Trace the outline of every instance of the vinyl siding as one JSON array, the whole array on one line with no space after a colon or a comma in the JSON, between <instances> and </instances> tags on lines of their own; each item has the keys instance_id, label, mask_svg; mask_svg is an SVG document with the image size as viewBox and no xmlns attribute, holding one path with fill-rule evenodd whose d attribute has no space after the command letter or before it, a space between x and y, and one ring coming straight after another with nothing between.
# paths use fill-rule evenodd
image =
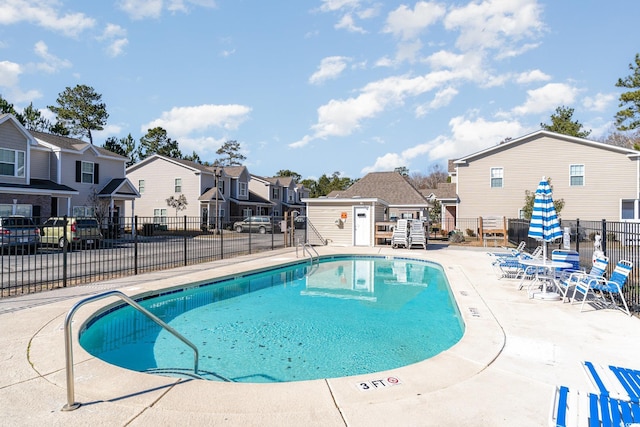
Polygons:
<instances>
[{"instance_id":1,"label":"vinyl siding","mask_svg":"<svg viewBox=\"0 0 640 427\"><path fill-rule=\"evenodd\" d=\"M459 203L458 218L470 218L495 215L516 218L525 201L525 189L534 192L543 175L551 178L554 199L564 199L565 204L560 213L561 219L620 220L620 199L634 199L638 197L638 161L622 153L595 146L558 139L547 136L542 136L536 139L525 141L471 160L465 165L459 165L457 170ZM584 186L570 186L570 165L584 165ZM490 170L494 167L503 167L503 188L490 188Z\"/></svg>"},{"instance_id":2,"label":"vinyl siding","mask_svg":"<svg viewBox=\"0 0 640 427\"><path fill-rule=\"evenodd\" d=\"M166 208L168 217L176 216L176 211L167 205L166 199L172 196L177 197L181 194L185 195L188 203L186 209L178 213L179 216L199 217L201 215L198 197L202 194L200 190L201 186L199 175L189 168L157 158L128 173L127 177L137 188L139 180L145 180L145 189L135 206L136 215L144 217L152 217L154 209ZM175 178L182 178L182 193L174 193ZM209 186L214 187L213 180Z\"/></svg>"},{"instance_id":3,"label":"vinyl siding","mask_svg":"<svg viewBox=\"0 0 640 427\"><path fill-rule=\"evenodd\" d=\"M354 213L355 205L351 202L347 202L337 201L333 204L321 203L315 203L307 201L307 215L310 221L322 237L328 240L328 245L333 246L353 246L354 242ZM384 221L384 206L377 204L373 206L369 203L366 204L370 207L370 246L374 246L375 234L375 221ZM343 212L347 212L347 218L342 227L337 226L335 222L340 218Z\"/></svg>"},{"instance_id":4,"label":"vinyl siding","mask_svg":"<svg viewBox=\"0 0 640 427\"><path fill-rule=\"evenodd\" d=\"M63 152L60 154L61 158L61 183L65 184L79 191L79 194L71 197L71 208L79 206L91 206L90 198L94 191L99 192L114 178L124 178L123 160L118 160L99 157L91 150L88 150L80 156ZM91 162L99 165L98 175L99 184L76 182L76 161L80 161Z\"/></svg>"},{"instance_id":5,"label":"vinyl siding","mask_svg":"<svg viewBox=\"0 0 640 427\"><path fill-rule=\"evenodd\" d=\"M24 134L23 135L10 119L1 124L0 125L0 148L21 151L25 152L25 164L28 160L28 141ZM25 170L25 177L0 176L2 182L14 184L26 184L29 177Z\"/></svg>"},{"instance_id":6,"label":"vinyl siding","mask_svg":"<svg viewBox=\"0 0 640 427\"><path fill-rule=\"evenodd\" d=\"M50 158L53 154L49 151L31 150L30 155L31 159L30 164L30 170L31 178L51 180L50 171Z\"/></svg>"}]
</instances>

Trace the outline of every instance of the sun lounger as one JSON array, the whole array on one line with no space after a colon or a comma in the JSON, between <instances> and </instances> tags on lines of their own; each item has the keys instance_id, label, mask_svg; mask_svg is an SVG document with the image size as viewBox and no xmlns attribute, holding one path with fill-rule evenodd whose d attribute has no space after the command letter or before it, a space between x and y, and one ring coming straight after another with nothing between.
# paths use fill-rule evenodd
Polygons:
<instances>
[{"instance_id":1,"label":"sun lounger","mask_svg":"<svg viewBox=\"0 0 640 427\"><path fill-rule=\"evenodd\" d=\"M423 222L419 220L413 220L410 225L408 246L411 247L415 245L421 245L426 251L427 247L427 242L425 230Z\"/></svg>"},{"instance_id":2,"label":"sun lounger","mask_svg":"<svg viewBox=\"0 0 640 427\"><path fill-rule=\"evenodd\" d=\"M584 361L582 365L592 386L593 390L599 394L610 396L617 399L631 402L640 403L640 370L614 366L610 365L606 367L588 361Z\"/></svg>"},{"instance_id":3,"label":"sun lounger","mask_svg":"<svg viewBox=\"0 0 640 427\"><path fill-rule=\"evenodd\" d=\"M549 424L556 427L609 426L630 426L640 422L640 404L617 399L607 395L581 392L577 390L570 390L566 385L555 388L551 409Z\"/></svg>"}]
</instances>

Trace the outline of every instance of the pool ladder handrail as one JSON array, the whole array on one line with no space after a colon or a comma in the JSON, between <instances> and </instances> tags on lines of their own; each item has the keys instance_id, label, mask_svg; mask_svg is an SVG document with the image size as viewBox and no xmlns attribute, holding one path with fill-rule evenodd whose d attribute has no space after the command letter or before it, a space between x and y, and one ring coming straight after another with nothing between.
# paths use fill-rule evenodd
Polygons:
<instances>
[{"instance_id":1,"label":"pool ladder handrail","mask_svg":"<svg viewBox=\"0 0 640 427\"><path fill-rule=\"evenodd\" d=\"M298 247L301 247L304 253L308 255L310 259L312 268L307 274L309 275L313 273L313 269L314 265L319 268L319 254L312 245L308 242L300 242L296 248L296 257L297 255ZM311 251L316 254L314 258L314 255Z\"/></svg>"},{"instance_id":2,"label":"pool ladder handrail","mask_svg":"<svg viewBox=\"0 0 640 427\"><path fill-rule=\"evenodd\" d=\"M197 348L194 344L173 328L125 294L117 290L113 290L88 297L76 303L69 311L66 316L64 324L65 348L66 373L67 391L67 402L62 409L64 411L71 411L80 407L81 403L75 402L74 393L73 354L71 335L71 325L73 316L80 307L87 303L112 296L118 297L128 304L142 313L194 350L194 374L198 375L198 367L199 353Z\"/></svg>"}]
</instances>

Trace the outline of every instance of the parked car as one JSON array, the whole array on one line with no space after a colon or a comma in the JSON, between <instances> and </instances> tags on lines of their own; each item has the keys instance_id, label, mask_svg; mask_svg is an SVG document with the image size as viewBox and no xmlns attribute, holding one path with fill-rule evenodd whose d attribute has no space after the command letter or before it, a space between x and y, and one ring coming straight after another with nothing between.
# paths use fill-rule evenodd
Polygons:
<instances>
[{"instance_id":1,"label":"parked car","mask_svg":"<svg viewBox=\"0 0 640 427\"><path fill-rule=\"evenodd\" d=\"M17 251L19 248L23 253L26 249L30 253L36 251L40 241L40 232L34 221L30 218L22 216L11 216L2 218L0 222L0 247L3 251L13 249Z\"/></svg>"},{"instance_id":2,"label":"parked car","mask_svg":"<svg viewBox=\"0 0 640 427\"><path fill-rule=\"evenodd\" d=\"M71 217L67 218L66 235L66 241L64 231L65 227L64 222L64 217L51 217L41 227L40 231L41 243L48 245L56 245L61 248L72 246L75 247L92 247L96 248L100 246L100 242L103 238L98 221L93 218L79 218Z\"/></svg>"},{"instance_id":3,"label":"parked car","mask_svg":"<svg viewBox=\"0 0 640 427\"><path fill-rule=\"evenodd\" d=\"M305 229L306 227L307 221L307 217L305 216L299 216L295 218L294 223L294 228L297 229Z\"/></svg>"},{"instance_id":4,"label":"parked car","mask_svg":"<svg viewBox=\"0 0 640 427\"><path fill-rule=\"evenodd\" d=\"M233 224L233 229L237 232L257 232L261 234L272 233L272 230L279 233L280 229L279 224L275 223L272 228L272 222L270 216L253 216L245 218L241 221L238 221Z\"/></svg>"}]
</instances>

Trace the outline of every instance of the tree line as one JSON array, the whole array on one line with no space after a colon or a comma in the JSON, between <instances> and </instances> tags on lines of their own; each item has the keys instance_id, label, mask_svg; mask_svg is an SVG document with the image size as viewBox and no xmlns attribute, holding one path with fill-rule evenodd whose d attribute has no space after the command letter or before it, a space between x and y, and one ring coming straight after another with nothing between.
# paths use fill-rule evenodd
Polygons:
<instances>
[{"instance_id":1,"label":"tree line","mask_svg":"<svg viewBox=\"0 0 640 427\"><path fill-rule=\"evenodd\" d=\"M94 88L86 85L77 85L73 88L68 87L57 96L56 105L46 106L56 117L54 124L43 117L41 111L35 108L32 103L19 112L0 95L0 113L11 113L29 130L87 139L93 145L93 131L103 131L109 115L101 94L97 93ZM125 137L108 137L103 144L104 148L128 158L127 167L155 154L159 154L178 159L183 159L210 166L228 166L241 165L246 158L240 151L240 144L234 140L227 141L215 152L220 157L211 162L203 161L195 151L186 155L181 152L178 142L169 137L166 130L161 127L150 129L136 142L130 133ZM636 54L634 63L629 64L631 75L618 79L615 86L626 90L619 96L619 108L614 117L616 130L600 140L602 142L640 150L640 54ZM341 176L338 171L328 176L324 173L317 181L309 179L301 180L301 175L289 170L281 170L275 176L292 176L298 182L309 188L313 197L325 195L334 190L343 190L356 181ZM586 138L592 131L584 129L581 123L573 118L574 109L567 106L559 106L551 116L551 123L540 123L542 129L582 138ZM438 182L445 182L449 175L438 167L428 175L416 174L409 175L407 167L396 168L418 189L436 188ZM513 138L508 137L499 143L507 142Z\"/></svg>"}]
</instances>

